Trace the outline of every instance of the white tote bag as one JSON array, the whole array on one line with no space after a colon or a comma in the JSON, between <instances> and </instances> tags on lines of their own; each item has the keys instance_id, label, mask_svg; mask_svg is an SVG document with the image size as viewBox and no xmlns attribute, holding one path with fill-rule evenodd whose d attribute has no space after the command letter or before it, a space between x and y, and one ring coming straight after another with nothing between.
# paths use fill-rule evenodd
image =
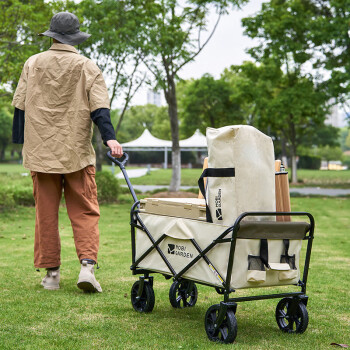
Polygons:
<instances>
[{"instance_id":1,"label":"white tote bag","mask_svg":"<svg viewBox=\"0 0 350 350\"><path fill-rule=\"evenodd\" d=\"M272 139L253 127L245 125L234 125L216 129L207 127L206 135L208 147L208 169L205 169L198 182L202 192L205 196L207 203L207 221L227 225L232 225L241 213L256 211L276 211L275 194L275 159ZM275 217L247 217L246 220L275 220ZM204 192L203 177L207 177L207 187Z\"/></svg>"}]
</instances>

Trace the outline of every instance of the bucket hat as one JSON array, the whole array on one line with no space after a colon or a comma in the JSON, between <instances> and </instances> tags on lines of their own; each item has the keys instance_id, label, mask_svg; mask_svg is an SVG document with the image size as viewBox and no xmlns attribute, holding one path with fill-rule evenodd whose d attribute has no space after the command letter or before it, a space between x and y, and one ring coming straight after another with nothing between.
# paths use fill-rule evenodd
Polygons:
<instances>
[{"instance_id":1,"label":"bucket hat","mask_svg":"<svg viewBox=\"0 0 350 350\"><path fill-rule=\"evenodd\" d=\"M92 35L80 31L80 24L77 16L69 12L59 12L52 17L50 25L50 29L37 35L43 36L47 36L55 39L64 44L73 45L71 46L77 45L83 42Z\"/></svg>"}]
</instances>

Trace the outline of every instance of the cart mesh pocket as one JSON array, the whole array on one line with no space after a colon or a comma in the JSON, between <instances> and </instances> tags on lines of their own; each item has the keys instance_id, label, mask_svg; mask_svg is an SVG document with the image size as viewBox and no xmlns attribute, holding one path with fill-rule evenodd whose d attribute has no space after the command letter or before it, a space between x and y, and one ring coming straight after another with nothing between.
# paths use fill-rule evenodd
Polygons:
<instances>
[{"instance_id":1,"label":"cart mesh pocket","mask_svg":"<svg viewBox=\"0 0 350 350\"><path fill-rule=\"evenodd\" d=\"M247 280L248 282L261 283L266 281L266 272L264 264L262 261L260 256L256 256L248 255L248 263Z\"/></svg>"},{"instance_id":2,"label":"cart mesh pocket","mask_svg":"<svg viewBox=\"0 0 350 350\"><path fill-rule=\"evenodd\" d=\"M286 271L280 271L279 274L279 279L280 281L284 281L293 280L298 277L298 273L295 262L295 254L291 256L287 255L281 255L281 263L288 263L290 267L290 270Z\"/></svg>"},{"instance_id":3,"label":"cart mesh pocket","mask_svg":"<svg viewBox=\"0 0 350 350\"><path fill-rule=\"evenodd\" d=\"M295 258L295 254L291 256L287 255L281 255L281 259L280 262L283 263L288 263L290 267L290 269L295 270L296 270Z\"/></svg>"},{"instance_id":4,"label":"cart mesh pocket","mask_svg":"<svg viewBox=\"0 0 350 350\"><path fill-rule=\"evenodd\" d=\"M259 256L248 255L248 270L252 270L265 271L265 269L264 264Z\"/></svg>"}]
</instances>

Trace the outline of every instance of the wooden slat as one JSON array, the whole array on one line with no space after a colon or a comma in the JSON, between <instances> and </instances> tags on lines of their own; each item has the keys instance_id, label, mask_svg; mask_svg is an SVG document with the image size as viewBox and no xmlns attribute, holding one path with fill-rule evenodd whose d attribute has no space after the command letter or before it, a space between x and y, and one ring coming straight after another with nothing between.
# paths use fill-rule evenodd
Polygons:
<instances>
[{"instance_id":1,"label":"wooden slat","mask_svg":"<svg viewBox=\"0 0 350 350\"><path fill-rule=\"evenodd\" d=\"M281 165L281 160L275 160L275 171L280 174L275 174L275 181L276 203L276 211L278 212L282 211L283 212L291 212L290 197L289 188L288 173L283 174L279 173ZM278 221L284 221L288 222L292 220L290 216L277 216L276 219Z\"/></svg>"}]
</instances>

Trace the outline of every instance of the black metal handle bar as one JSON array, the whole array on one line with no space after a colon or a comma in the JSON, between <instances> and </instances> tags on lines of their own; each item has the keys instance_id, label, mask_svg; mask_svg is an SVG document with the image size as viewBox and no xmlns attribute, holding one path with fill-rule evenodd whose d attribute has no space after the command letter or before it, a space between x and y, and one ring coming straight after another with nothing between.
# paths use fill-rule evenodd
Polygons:
<instances>
[{"instance_id":1,"label":"black metal handle bar","mask_svg":"<svg viewBox=\"0 0 350 350\"><path fill-rule=\"evenodd\" d=\"M111 151L108 151L107 154L108 158L113 162L119 166L120 168L125 166L125 165L129 158L128 154L124 152L122 157L120 158L116 158L111 155Z\"/></svg>"},{"instance_id":2,"label":"black metal handle bar","mask_svg":"<svg viewBox=\"0 0 350 350\"><path fill-rule=\"evenodd\" d=\"M138 202L138 199L125 169L125 165L129 158L128 154L124 152L123 155L119 160L111 155L111 151L108 151L107 153L107 157L113 162L119 166L122 172L129 189L132 196L134 200L134 202Z\"/></svg>"}]
</instances>

